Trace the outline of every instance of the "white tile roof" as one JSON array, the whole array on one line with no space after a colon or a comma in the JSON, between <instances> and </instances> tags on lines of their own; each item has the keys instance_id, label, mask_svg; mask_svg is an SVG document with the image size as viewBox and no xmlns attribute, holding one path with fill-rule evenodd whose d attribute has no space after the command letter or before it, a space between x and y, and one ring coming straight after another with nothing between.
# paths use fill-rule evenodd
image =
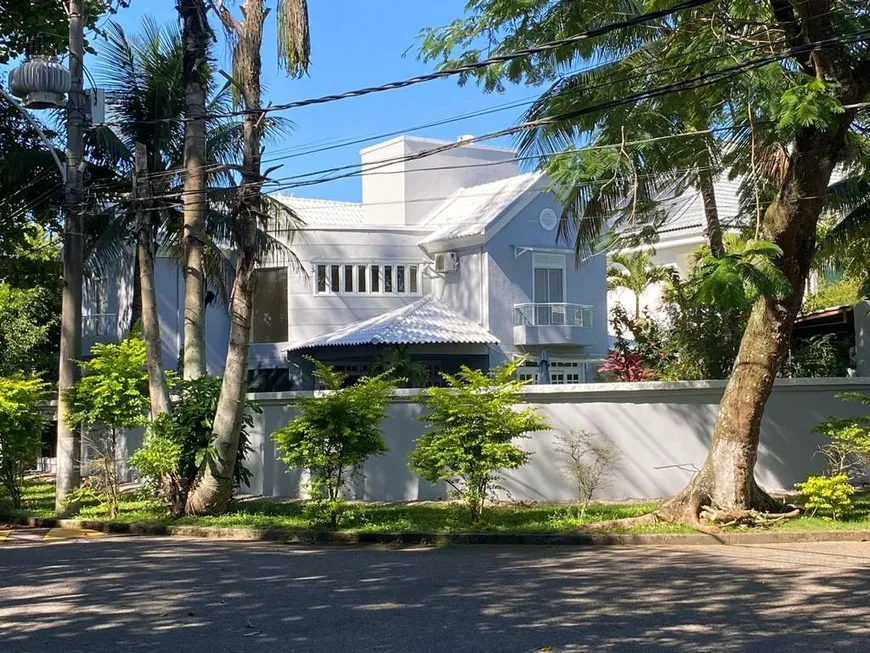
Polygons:
<instances>
[{"instance_id":1,"label":"white tile roof","mask_svg":"<svg viewBox=\"0 0 870 653\"><path fill-rule=\"evenodd\" d=\"M695 234L704 234L706 227L703 198L700 191L696 189L690 189L681 195L662 204L662 208L668 211L669 215L658 231L659 235L664 239L680 237ZM738 217L740 208L740 189L743 179L739 178L731 180L723 175L714 181L714 191L720 222L726 227L735 223Z\"/></svg>"},{"instance_id":2,"label":"white tile roof","mask_svg":"<svg viewBox=\"0 0 870 653\"><path fill-rule=\"evenodd\" d=\"M339 329L290 346L289 351L316 347L382 344L388 345L411 344L447 344L458 343L475 344L498 343L497 338L477 324L459 314L433 297L425 297L414 302L366 320L348 325Z\"/></svg>"},{"instance_id":3,"label":"white tile roof","mask_svg":"<svg viewBox=\"0 0 870 653\"><path fill-rule=\"evenodd\" d=\"M292 196L274 194L270 196L293 209L304 222L306 228L331 227L349 227L358 226L363 223L363 211L362 204Z\"/></svg>"},{"instance_id":4,"label":"white tile roof","mask_svg":"<svg viewBox=\"0 0 870 653\"><path fill-rule=\"evenodd\" d=\"M487 227L507 210L509 206L525 194L534 192L534 186L542 178L543 174L537 172L510 177L506 179L461 189L455 192L444 202L428 214L422 222L423 226L430 227L433 231L419 242L420 246L434 242L484 234Z\"/></svg>"}]
</instances>

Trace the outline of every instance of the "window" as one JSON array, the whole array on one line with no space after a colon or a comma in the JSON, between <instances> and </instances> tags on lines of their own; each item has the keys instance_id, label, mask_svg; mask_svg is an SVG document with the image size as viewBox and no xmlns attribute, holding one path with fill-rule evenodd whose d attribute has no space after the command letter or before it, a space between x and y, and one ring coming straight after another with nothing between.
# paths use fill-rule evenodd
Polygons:
<instances>
[{"instance_id":1,"label":"window","mask_svg":"<svg viewBox=\"0 0 870 653\"><path fill-rule=\"evenodd\" d=\"M550 384L580 384L585 383L587 378L594 379L594 373L589 374L589 369L596 370L603 361L578 360L551 360L549 366ZM520 368L517 373L518 379L522 381L530 381L534 384L538 382L539 368L534 360L530 360L525 366Z\"/></svg>"},{"instance_id":2,"label":"window","mask_svg":"<svg viewBox=\"0 0 870 653\"><path fill-rule=\"evenodd\" d=\"M289 336L288 303L288 276L286 267L285 268L261 269L256 271L256 285L253 302L253 316L251 338L252 343L263 343L286 342Z\"/></svg>"},{"instance_id":3,"label":"window","mask_svg":"<svg viewBox=\"0 0 870 653\"><path fill-rule=\"evenodd\" d=\"M421 266L417 264L372 264L318 263L314 266L315 281L314 288L315 294L363 294L367 295L389 293L418 295L422 294Z\"/></svg>"},{"instance_id":4,"label":"window","mask_svg":"<svg viewBox=\"0 0 870 653\"><path fill-rule=\"evenodd\" d=\"M535 323L540 326L565 324L565 312L563 306L552 306L556 304L563 304L565 300L564 278L565 272L565 256L558 255L535 254L533 258L534 271L533 276L533 302L539 306L535 306Z\"/></svg>"},{"instance_id":5,"label":"window","mask_svg":"<svg viewBox=\"0 0 870 653\"><path fill-rule=\"evenodd\" d=\"M346 378L343 385L347 387L356 383L363 377L367 375L369 371L369 363L336 363L330 365L338 372L344 374ZM315 386L318 391L324 389L320 381L316 380Z\"/></svg>"},{"instance_id":6,"label":"window","mask_svg":"<svg viewBox=\"0 0 870 653\"><path fill-rule=\"evenodd\" d=\"M406 291L405 266L397 266L397 280L396 287L398 293L405 293Z\"/></svg>"}]
</instances>

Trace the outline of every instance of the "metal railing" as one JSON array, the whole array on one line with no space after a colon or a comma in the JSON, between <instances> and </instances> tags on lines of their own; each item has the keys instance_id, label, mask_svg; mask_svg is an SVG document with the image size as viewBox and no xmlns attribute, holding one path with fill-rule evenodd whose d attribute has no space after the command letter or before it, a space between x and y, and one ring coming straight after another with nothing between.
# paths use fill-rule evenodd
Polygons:
<instances>
[{"instance_id":1,"label":"metal railing","mask_svg":"<svg viewBox=\"0 0 870 653\"><path fill-rule=\"evenodd\" d=\"M83 337L100 337L113 336L117 334L117 328L118 318L117 314L98 314L94 315L83 316L82 329Z\"/></svg>"},{"instance_id":2,"label":"metal railing","mask_svg":"<svg viewBox=\"0 0 870 653\"><path fill-rule=\"evenodd\" d=\"M591 327L593 318L593 306L564 303L525 303L514 305L514 326L554 326Z\"/></svg>"}]
</instances>

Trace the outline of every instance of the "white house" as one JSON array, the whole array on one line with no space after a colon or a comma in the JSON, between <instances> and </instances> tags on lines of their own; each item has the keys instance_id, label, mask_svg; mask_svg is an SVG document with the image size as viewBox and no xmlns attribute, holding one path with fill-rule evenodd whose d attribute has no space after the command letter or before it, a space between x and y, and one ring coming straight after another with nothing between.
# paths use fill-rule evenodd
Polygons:
<instances>
[{"instance_id":1,"label":"white house","mask_svg":"<svg viewBox=\"0 0 870 653\"><path fill-rule=\"evenodd\" d=\"M450 143L405 135L362 150L362 202L352 203L278 195L306 224L289 246L299 263L284 255L264 262L258 272L250 362L252 390L311 389L314 385L308 356L334 364L352 376L364 373L381 352L399 346L429 367L433 381L440 371L456 372L461 364L486 369L519 355L528 354L530 365L522 373L534 378L542 351L546 351L553 383L580 383L591 380L608 347L605 263L603 256L576 267L571 248L556 241L556 226L561 208L541 173L519 174L514 151L460 142L451 149L420 158L419 154ZM84 328L86 350L96 341L119 338L129 319L130 271L109 283L97 280L86 289ZM182 344L183 278L176 260L159 257L156 268L159 307L165 368L175 368ZM226 308L213 301L207 312L208 365L210 373L221 374L228 339L229 321Z\"/></svg>"}]
</instances>

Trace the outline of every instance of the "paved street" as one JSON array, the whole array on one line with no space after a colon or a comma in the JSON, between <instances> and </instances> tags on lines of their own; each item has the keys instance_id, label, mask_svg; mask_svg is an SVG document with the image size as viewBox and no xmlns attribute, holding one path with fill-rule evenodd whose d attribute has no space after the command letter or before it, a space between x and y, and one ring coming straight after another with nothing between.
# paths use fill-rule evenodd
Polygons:
<instances>
[{"instance_id":1,"label":"paved street","mask_svg":"<svg viewBox=\"0 0 870 653\"><path fill-rule=\"evenodd\" d=\"M305 653L348 651L378 652L689 651L858 651L870 648L870 543L730 547L480 548L413 549L337 548L299 548L283 545L138 538L103 537L47 540L10 538L0 546L0 652L55 653L118 651L224 652L257 651Z\"/></svg>"}]
</instances>

